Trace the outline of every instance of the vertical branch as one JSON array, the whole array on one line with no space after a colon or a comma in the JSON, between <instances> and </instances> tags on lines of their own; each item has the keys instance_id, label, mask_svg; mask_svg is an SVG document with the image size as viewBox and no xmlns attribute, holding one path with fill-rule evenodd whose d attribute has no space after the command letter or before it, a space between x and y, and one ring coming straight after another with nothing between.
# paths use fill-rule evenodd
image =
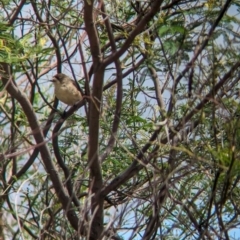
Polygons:
<instances>
[{"instance_id":1,"label":"vertical branch","mask_svg":"<svg viewBox=\"0 0 240 240\"><path fill-rule=\"evenodd\" d=\"M92 182L91 186L92 195L92 199L91 208L93 216L92 217L92 222L90 230L90 239L94 240L99 238L103 230L103 199L102 195L97 194L102 190L103 182L101 168L99 158L99 130L100 112L102 97L103 86L104 70L102 66L102 57L99 40L96 28L94 21L93 10L94 1L85 0L84 11L84 19L90 45L90 49L93 61L93 73L94 73L92 94L90 103L89 120L89 142L88 161L90 169L90 177Z\"/></svg>"},{"instance_id":2,"label":"vertical branch","mask_svg":"<svg viewBox=\"0 0 240 240\"><path fill-rule=\"evenodd\" d=\"M112 128L112 130L110 138L108 142L108 144L104 153L100 158L101 163L105 158L109 155L113 148L116 140L118 128L119 127L120 119L122 104L123 93L122 92L122 80L123 76L120 62L119 58L114 61L116 67L117 77L117 89L116 106ZM114 54L117 50L116 44L114 38L109 18L106 13L104 3L102 5L103 18L107 20L105 20L105 24L108 35L110 42L112 51Z\"/></svg>"}]
</instances>

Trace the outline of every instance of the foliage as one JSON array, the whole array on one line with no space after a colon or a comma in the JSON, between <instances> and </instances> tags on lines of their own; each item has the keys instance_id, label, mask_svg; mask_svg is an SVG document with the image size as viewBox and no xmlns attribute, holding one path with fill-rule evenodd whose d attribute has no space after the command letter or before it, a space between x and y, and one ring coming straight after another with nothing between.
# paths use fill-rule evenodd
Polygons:
<instances>
[{"instance_id":1,"label":"foliage","mask_svg":"<svg viewBox=\"0 0 240 240\"><path fill-rule=\"evenodd\" d=\"M239 227L240 181L239 172L240 168L239 77L239 1L206 1L177 0L151 1L120 0L33 1L0 1L0 55L0 125L0 176L0 239L187 239L232 239ZM55 98L51 80L53 75L60 72L65 73L78 82L85 97L82 101L64 111L65 106Z\"/></svg>"}]
</instances>

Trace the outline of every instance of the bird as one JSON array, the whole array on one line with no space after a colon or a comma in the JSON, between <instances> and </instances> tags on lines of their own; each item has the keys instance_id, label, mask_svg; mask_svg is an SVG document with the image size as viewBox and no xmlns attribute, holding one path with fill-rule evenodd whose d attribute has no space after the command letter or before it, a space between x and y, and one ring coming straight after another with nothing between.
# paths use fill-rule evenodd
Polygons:
<instances>
[{"instance_id":1,"label":"bird","mask_svg":"<svg viewBox=\"0 0 240 240\"><path fill-rule=\"evenodd\" d=\"M83 99L83 97L81 93L78 89L76 82L66 75L62 73L59 73L54 76L53 77L50 81L53 82L55 90L54 89L55 95L61 102L62 102L70 106L72 106Z\"/></svg>"}]
</instances>

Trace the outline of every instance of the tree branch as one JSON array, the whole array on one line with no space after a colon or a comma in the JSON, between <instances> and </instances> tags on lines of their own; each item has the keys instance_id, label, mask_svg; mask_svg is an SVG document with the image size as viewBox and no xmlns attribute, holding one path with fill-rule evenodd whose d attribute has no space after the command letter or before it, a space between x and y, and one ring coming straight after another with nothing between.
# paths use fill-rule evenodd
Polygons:
<instances>
[{"instance_id":1,"label":"tree branch","mask_svg":"<svg viewBox=\"0 0 240 240\"><path fill-rule=\"evenodd\" d=\"M92 94L90 103L89 120L89 143L88 160L90 171L90 177L92 182L91 186L92 196L93 194L91 207L92 215L92 222L90 230L90 239L93 240L98 239L103 231L103 206L104 198L98 193L102 190L103 182L101 168L99 160L99 125L101 110L102 94L103 88L104 70L105 70L102 66L102 57L99 40L93 16L93 12L94 0L84 0L84 19L90 45L90 50L92 55L93 61L93 73L94 73Z\"/></svg>"},{"instance_id":2,"label":"tree branch","mask_svg":"<svg viewBox=\"0 0 240 240\"><path fill-rule=\"evenodd\" d=\"M107 66L113 62L117 59L119 59L126 51L132 43L137 35L143 31L147 23L158 13L163 0L157 0L153 1L152 0L151 8L149 11L142 19L134 29L129 35L125 42L123 44L121 48L115 53L114 53L110 56L104 60L104 66Z\"/></svg>"},{"instance_id":3,"label":"tree branch","mask_svg":"<svg viewBox=\"0 0 240 240\"><path fill-rule=\"evenodd\" d=\"M69 221L75 230L79 229L78 228L78 218L72 206L71 201L62 184L57 170L54 165L52 161L50 152L46 144L44 144L38 147L41 155L42 160L51 179L53 183L54 188L59 199L65 211ZM38 122L37 117L34 112L32 107L27 97L13 84L11 75L10 68L7 64L2 64L4 71L4 75L2 78L4 85L8 83L10 77L10 82L6 89L10 95L18 101L22 108L28 120L31 129L33 133L33 136L37 144L40 144L45 141L44 136L41 130L40 124Z\"/></svg>"}]
</instances>

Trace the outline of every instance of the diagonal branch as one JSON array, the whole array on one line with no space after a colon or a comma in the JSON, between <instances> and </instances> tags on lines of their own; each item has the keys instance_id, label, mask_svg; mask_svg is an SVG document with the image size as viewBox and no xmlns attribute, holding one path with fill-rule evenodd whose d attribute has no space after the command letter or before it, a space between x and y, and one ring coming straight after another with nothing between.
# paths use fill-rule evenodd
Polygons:
<instances>
[{"instance_id":1,"label":"diagonal branch","mask_svg":"<svg viewBox=\"0 0 240 240\"><path fill-rule=\"evenodd\" d=\"M57 170L54 165L52 161L50 152L46 144L44 144L38 147L41 155L42 160L51 179L58 198L62 205L65 211L69 221L74 229L78 230L78 218L72 206L70 197L68 195L61 181ZM22 108L28 120L29 125L33 133L33 136L37 144L41 144L44 140L44 136L39 123L38 122L36 114L35 114L31 105L28 99L13 83L11 79L12 78L10 68L8 64L2 64L2 68L4 69L4 76L2 76L2 80L5 86L8 82L10 77L10 82L6 89L10 95L18 101ZM40 131L36 131L37 128Z\"/></svg>"},{"instance_id":2,"label":"diagonal branch","mask_svg":"<svg viewBox=\"0 0 240 240\"><path fill-rule=\"evenodd\" d=\"M157 137L160 132L160 128L156 130L155 130L148 142L145 145L139 152L135 159L129 167L124 172L120 174L116 177L106 186L102 189L101 194L105 196L111 192L112 190L116 189L120 186L125 183L131 178L139 172L144 166L144 164L140 164L140 162L143 158L145 154L152 144L157 138ZM173 139L174 135L175 137L181 129L183 129L187 122L191 120L191 118L201 110L205 105L207 103L212 100L211 99L211 98L214 92L215 93L229 80L234 73L240 66L240 62L237 62L223 77L211 90L199 104L186 116L174 127L170 135L170 139ZM168 141L167 139L163 139L160 143L164 144ZM156 150L158 150L158 146Z\"/></svg>"},{"instance_id":3,"label":"diagonal branch","mask_svg":"<svg viewBox=\"0 0 240 240\"><path fill-rule=\"evenodd\" d=\"M175 91L178 84L182 78L192 67L194 63L197 59L198 57L205 48L207 45L215 29L216 29L224 15L231 3L231 0L227 0L220 13L218 17L210 29L205 40L204 40L202 44L196 52L191 60L187 65L185 68L176 79L174 84L173 89ZM169 114L171 112L174 105L174 96L172 96L169 104L168 110Z\"/></svg>"},{"instance_id":4,"label":"diagonal branch","mask_svg":"<svg viewBox=\"0 0 240 240\"><path fill-rule=\"evenodd\" d=\"M17 9L16 8L12 16L11 17L11 18L8 23L11 27L14 23L18 15L21 11L23 7L26 2L26 0L22 0L19 5Z\"/></svg>"},{"instance_id":5,"label":"diagonal branch","mask_svg":"<svg viewBox=\"0 0 240 240\"><path fill-rule=\"evenodd\" d=\"M106 66L110 64L121 57L126 51L132 43L137 35L143 31L147 23L152 20L152 19L155 15L155 14L159 13L159 10L163 0L157 0L153 1L152 2L151 7L149 11L142 19L134 29L129 35L125 42L123 44L121 48L115 53L114 53L110 56L104 60L104 66Z\"/></svg>"}]
</instances>

